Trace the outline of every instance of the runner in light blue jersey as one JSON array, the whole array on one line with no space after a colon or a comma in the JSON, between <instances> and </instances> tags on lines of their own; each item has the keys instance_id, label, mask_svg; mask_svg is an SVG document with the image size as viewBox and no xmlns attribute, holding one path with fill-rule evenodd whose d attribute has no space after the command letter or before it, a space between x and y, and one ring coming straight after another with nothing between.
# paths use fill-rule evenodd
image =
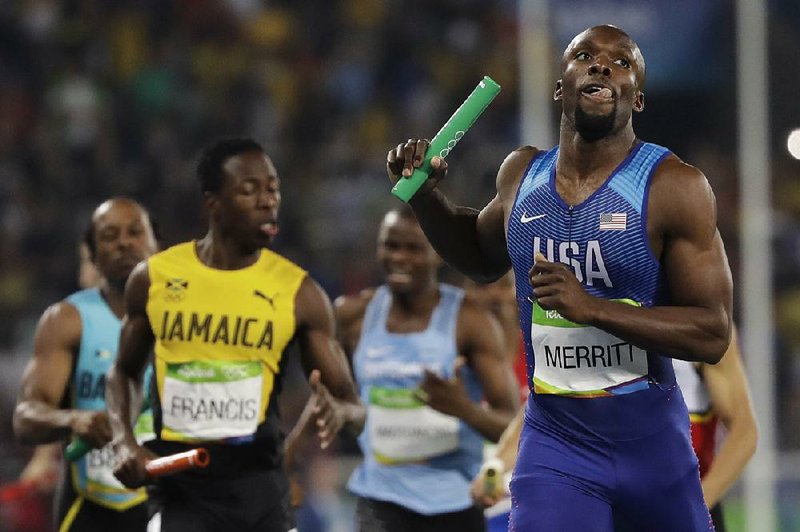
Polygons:
<instances>
[{"instance_id":1,"label":"runner in light blue jersey","mask_svg":"<svg viewBox=\"0 0 800 532\"><path fill-rule=\"evenodd\" d=\"M576 36L564 52L553 98L562 104L559 145L547 151L525 146L508 155L497 176L497 196L481 211L453 205L435 185L446 175L447 163L434 156L430 180L410 202L428 238L447 262L476 280L491 281L514 266L521 331L524 336L531 393L527 405L512 488L511 530L604 532L613 530L692 531L713 529L701 492L699 476L689 437L687 413L668 358L717 363L730 341L732 293L731 275L717 227L715 198L704 175L664 148L637 139L632 126L632 114L644 110L645 63L637 44L623 31L612 26L595 26ZM392 181L409 176L419 166L430 143L412 138L388 153L387 169Z\"/></svg>"},{"instance_id":2,"label":"runner in light blue jersey","mask_svg":"<svg viewBox=\"0 0 800 532\"><path fill-rule=\"evenodd\" d=\"M74 531L142 531L146 527L148 515L145 489L128 490L112 476L114 454L110 445L111 433L105 410L105 376L116 356L122 316L122 296L126 280L135 265L155 251L156 241L148 214L140 204L125 198L114 198L101 204L93 214L86 238L92 260L101 276L97 287L77 292L46 310L36 330L33 356L26 370L14 419L14 429L19 440L25 443L45 443L80 438L91 444L94 449L76 461L67 463L57 511L59 529ZM152 419L144 412L140 419L139 436L144 439L152 435Z\"/></svg>"},{"instance_id":3,"label":"runner in light blue jersey","mask_svg":"<svg viewBox=\"0 0 800 532\"><path fill-rule=\"evenodd\" d=\"M482 460L483 438L496 441L515 412L517 393L510 366L504 355L500 326L485 308L465 297L462 290L436 281L440 260L426 240L410 209L390 211L383 220L378 241L378 256L386 276L386 284L361 294L336 300L343 346L352 356L355 379L368 412L365 430L358 439L365 458L350 478L349 489L358 496L357 526L360 531L484 531L483 512L472 504L468 487Z\"/></svg>"}]
</instances>

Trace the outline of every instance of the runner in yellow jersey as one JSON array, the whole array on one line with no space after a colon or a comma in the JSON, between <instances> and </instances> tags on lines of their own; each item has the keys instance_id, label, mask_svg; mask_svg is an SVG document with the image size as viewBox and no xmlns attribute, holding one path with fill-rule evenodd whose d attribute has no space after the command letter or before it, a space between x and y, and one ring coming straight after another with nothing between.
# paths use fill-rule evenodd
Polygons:
<instances>
[{"instance_id":1,"label":"runner in yellow jersey","mask_svg":"<svg viewBox=\"0 0 800 532\"><path fill-rule=\"evenodd\" d=\"M285 532L295 528L289 507L288 481L282 467L282 440L276 403L287 346L296 341L317 402L315 415L322 446L327 446L343 426L357 433L363 428L365 411L356 393L346 359L336 339L332 304L320 286L298 266L266 248L278 231L277 217L281 199L278 174L261 146L250 139L233 139L218 142L203 152L197 171L209 217L208 233L202 239L176 245L140 264L132 275L125 292L126 315L121 335L119 357L109 375L107 392L110 418L120 465L114 473L127 487L139 486L147 482L144 465L155 454L166 455L200 445L210 450L211 466L201 471L182 473L159 480L154 490L162 508L157 518L163 531L250 530ZM135 443L129 413L138 407L138 391L148 354L153 347L157 399L153 401L156 439L146 450Z\"/></svg>"}]
</instances>

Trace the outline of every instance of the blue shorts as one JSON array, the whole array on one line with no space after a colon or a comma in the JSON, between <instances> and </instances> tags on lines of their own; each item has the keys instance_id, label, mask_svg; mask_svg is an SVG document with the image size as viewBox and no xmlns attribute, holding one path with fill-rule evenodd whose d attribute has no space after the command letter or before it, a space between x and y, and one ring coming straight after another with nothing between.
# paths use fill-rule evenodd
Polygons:
<instances>
[{"instance_id":1,"label":"blue shorts","mask_svg":"<svg viewBox=\"0 0 800 532\"><path fill-rule=\"evenodd\" d=\"M509 528L510 511L494 515L486 518L487 532L507 532Z\"/></svg>"},{"instance_id":2,"label":"blue shorts","mask_svg":"<svg viewBox=\"0 0 800 532\"><path fill-rule=\"evenodd\" d=\"M529 401L521 436L518 459L511 484L512 506L509 530L547 532L608 532L615 531L682 532L713 531L714 527L703 499L698 466L691 444L687 416L685 425L671 420L656 430L635 438L617 440L592 438L570 432L557 424L533 402Z\"/></svg>"}]
</instances>

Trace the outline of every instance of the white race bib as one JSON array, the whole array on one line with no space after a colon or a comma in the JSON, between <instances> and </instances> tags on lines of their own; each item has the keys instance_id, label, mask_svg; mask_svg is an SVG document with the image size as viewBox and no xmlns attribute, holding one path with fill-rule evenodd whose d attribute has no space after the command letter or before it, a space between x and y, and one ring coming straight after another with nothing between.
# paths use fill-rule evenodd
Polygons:
<instances>
[{"instance_id":1,"label":"white race bib","mask_svg":"<svg viewBox=\"0 0 800 532\"><path fill-rule=\"evenodd\" d=\"M647 387L648 364L646 351L597 328L575 324L561 317L557 311L544 310L534 302L531 324L531 338L535 361L534 384L537 393L591 397L611 395L611 388L617 388L621 394L636 391ZM623 303L636 304L628 300L619 300ZM632 384L628 388L621 385Z\"/></svg>"},{"instance_id":2,"label":"white race bib","mask_svg":"<svg viewBox=\"0 0 800 532\"><path fill-rule=\"evenodd\" d=\"M420 461L455 451L459 446L459 420L455 417L443 414L429 407L414 397L412 389L394 389L374 387L370 389L368 412L369 436L373 453L377 461L387 464Z\"/></svg>"},{"instance_id":3,"label":"white race bib","mask_svg":"<svg viewBox=\"0 0 800 532\"><path fill-rule=\"evenodd\" d=\"M147 494L144 488L128 489L114 477L113 471L117 464L117 456L110 443L99 449L92 449L69 466L73 486L78 493L95 503L105 507L121 511L146 501Z\"/></svg>"},{"instance_id":4,"label":"white race bib","mask_svg":"<svg viewBox=\"0 0 800 532\"><path fill-rule=\"evenodd\" d=\"M116 465L116 455L110 443L102 448L98 449L92 449L85 455L86 473L88 481L88 489L91 491L98 488L111 488L119 490L127 490L113 475L113 470Z\"/></svg>"},{"instance_id":5,"label":"white race bib","mask_svg":"<svg viewBox=\"0 0 800 532\"><path fill-rule=\"evenodd\" d=\"M258 426L263 382L263 372L261 363L257 361L236 362L226 361L195 361L195 362L167 364L162 400L162 416L164 430L173 433L169 436L184 440L216 440L234 437L248 436L254 434Z\"/></svg>"}]
</instances>

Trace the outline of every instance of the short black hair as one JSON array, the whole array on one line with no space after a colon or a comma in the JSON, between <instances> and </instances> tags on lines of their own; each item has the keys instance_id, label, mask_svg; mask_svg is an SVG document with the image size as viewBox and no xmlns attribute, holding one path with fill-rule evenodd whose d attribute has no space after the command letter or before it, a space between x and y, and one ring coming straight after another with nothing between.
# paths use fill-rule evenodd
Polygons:
<instances>
[{"instance_id":1,"label":"short black hair","mask_svg":"<svg viewBox=\"0 0 800 532\"><path fill-rule=\"evenodd\" d=\"M229 158L248 151L258 151L265 153L264 148L255 140L248 138L231 138L220 140L204 149L199 159L196 170L196 175L201 187L201 192L219 192L223 181L222 167Z\"/></svg>"}]
</instances>

